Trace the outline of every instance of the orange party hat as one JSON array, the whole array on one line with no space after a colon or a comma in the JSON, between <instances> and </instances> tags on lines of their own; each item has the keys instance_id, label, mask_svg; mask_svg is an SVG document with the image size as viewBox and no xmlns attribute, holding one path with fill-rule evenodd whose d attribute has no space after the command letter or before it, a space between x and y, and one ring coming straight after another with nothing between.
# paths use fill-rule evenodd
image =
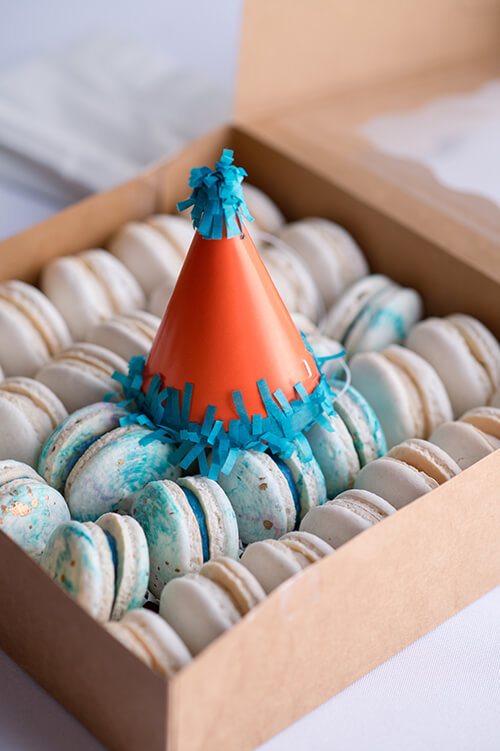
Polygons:
<instances>
[{"instance_id":1,"label":"orange party hat","mask_svg":"<svg viewBox=\"0 0 500 751\"><path fill-rule=\"evenodd\" d=\"M250 221L241 186L245 171L232 165L232 151L225 150L214 171L204 167L192 170L189 184L194 190L190 198L178 205L181 210L191 205L195 235L146 363L141 357L131 359L129 375L122 382L127 399L135 404L137 421L151 425L164 440L180 443L175 459L185 468L198 458L201 473L217 478L219 470L228 474L240 449L250 448L288 455L301 443L306 447L303 432L333 412L331 391L310 349L298 331L276 289L243 223L243 217ZM207 460L207 449L211 450L211 466Z\"/></svg>"}]
</instances>

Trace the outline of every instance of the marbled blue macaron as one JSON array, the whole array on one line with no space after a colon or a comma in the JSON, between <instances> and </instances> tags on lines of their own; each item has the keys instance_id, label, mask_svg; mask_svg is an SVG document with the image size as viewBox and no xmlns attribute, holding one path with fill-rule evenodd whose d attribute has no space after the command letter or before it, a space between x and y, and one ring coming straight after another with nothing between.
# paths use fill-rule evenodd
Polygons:
<instances>
[{"instance_id":1,"label":"marbled blue macaron","mask_svg":"<svg viewBox=\"0 0 500 751\"><path fill-rule=\"evenodd\" d=\"M140 607L143 603L147 591L150 572L150 565L148 545L144 531L138 522L130 516L109 512L98 518L95 524L100 527L110 539L115 567L115 593L111 616L112 620L120 620L126 611Z\"/></svg>"},{"instance_id":2,"label":"marbled blue macaron","mask_svg":"<svg viewBox=\"0 0 500 751\"><path fill-rule=\"evenodd\" d=\"M69 521L60 525L53 532L48 541L41 559L41 565L52 578L93 617L103 622L109 619L115 595L115 566L113 558L114 552L110 539L98 525L91 523L82 523L75 521Z\"/></svg>"},{"instance_id":3,"label":"marbled blue macaron","mask_svg":"<svg viewBox=\"0 0 500 751\"><path fill-rule=\"evenodd\" d=\"M368 401L351 384L344 391L345 385L344 381L333 380L330 385L338 395L333 401L334 407L351 434L358 456L361 467L387 453L387 443L380 422Z\"/></svg>"},{"instance_id":4,"label":"marbled blue macaron","mask_svg":"<svg viewBox=\"0 0 500 751\"><path fill-rule=\"evenodd\" d=\"M149 482L160 479L176 479L180 473L179 467L172 465L170 461L177 448L175 445L165 443L152 437L152 432L149 428L133 425L112 430L93 443L75 464L67 479L65 488L66 496L72 517L80 521L94 521L105 512L119 510L128 512L128 500L135 491L143 487Z\"/></svg>"},{"instance_id":5,"label":"marbled blue macaron","mask_svg":"<svg viewBox=\"0 0 500 751\"><path fill-rule=\"evenodd\" d=\"M63 493L66 480L73 467L86 450L98 439L108 432L119 427L120 423L120 418L126 415L125 410L113 403L98 402L80 409L73 413L56 428L46 441L42 449L38 465L39 472L51 486Z\"/></svg>"},{"instance_id":6,"label":"marbled blue macaron","mask_svg":"<svg viewBox=\"0 0 500 751\"><path fill-rule=\"evenodd\" d=\"M50 486L28 465L12 460L0 461L0 528L31 556L35 559L39 559L52 532L61 523L70 519L68 506L60 493Z\"/></svg>"},{"instance_id":7,"label":"marbled blue macaron","mask_svg":"<svg viewBox=\"0 0 500 751\"><path fill-rule=\"evenodd\" d=\"M326 490L324 477L315 459L312 457L307 461L301 458L298 452L288 459L281 459L253 450L241 450L229 475L220 472L218 481L228 496L236 514L241 541L245 544L268 538L278 538L284 534L295 529L303 515L313 506L323 503L326 499Z\"/></svg>"},{"instance_id":8,"label":"marbled blue macaron","mask_svg":"<svg viewBox=\"0 0 500 751\"><path fill-rule=\"evenodd\" d=\"M130 513L144 529L149 546L151 570L149 587L153 594L158 597L168 581L181 575L198 571L206 560L225 556L237 559L239 541L236 517L229 500L219 484L205 477L196 476L180 478L175 482L167 480L151 482L133 495L130 501Z\"/></svg>"},{"instance_id":9,"label":"marbled blue macaron","mask_svg":"<svg viewBox=\"0 0 500 751\"><path fill-rule=\"evenodd\" d=\"M331 430L327 429L317 422L306 434L307 439L325 478L327 495L330 499L352 486L357 475L360 470L360 461L351 434L339 414L334 414L327 417Z\"/></svg>"}]
</instances>

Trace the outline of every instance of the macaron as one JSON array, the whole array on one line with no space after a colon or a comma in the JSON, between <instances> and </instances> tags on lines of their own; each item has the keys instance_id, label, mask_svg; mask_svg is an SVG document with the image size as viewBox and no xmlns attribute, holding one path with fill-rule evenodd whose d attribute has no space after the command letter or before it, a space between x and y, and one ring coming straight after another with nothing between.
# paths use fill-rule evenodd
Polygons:
<instances>
[{"instance_id":1,"label":"macaron","mask_svg":"<svg viewBox=\"0 0 500 751\"><path fill-rule=\"evenodd\" d=\"M387 445L384 430L371 405L364 396L351 383L347 387L343 381L332 379L330 384L336 395L333 400L333 405L336 411L343 421L351 436L358 456L360 467L384 455L387 451Z\"/></svg>"},{"instance_id":2,"label":"macaron","mask_svg":"<svg viewBox=\"0 0 500 751\"><path fill-rule=\"evenodd\" d=\"M309 218L286 225L279 230L278 237L296 250L308 266L319 290L326 310L330 307L344 289L368 273L368 268L364 255L352 236L341 226L325 219ZM339 338L333 335L332 338Z\"/></svg>"},{"instance_id":3,"label":"macaron","mask_svg":"<svg viewBox=\"0 0 500 751\"><path fill-rule=\"evenodd\" d=\"M487 435L488 439L494 444L496 448L500 448L500 408L491 406L485 406L473 408L460 417L460 421L469 423L480 430Z\"/></svg>"},{"instance_id":4,"label":"macaron","mask_svg":"<svg viewBox=\"0 0 500 751\"><path fill-rule=\"evenodd\" d=\"M158 598L166 583L177 576L198 571L205 561L222 556L237 558L239 545L238 528L235 514L227 496L217 483L205 477L196 476L179 478L176 482L165 480L153 481L137 491L130 500L130 513L144 529L148 541L151 563L150 590Z\"/></svg>"},{"instance_id":5,"label":"macaron","mask_svg":"<svg viewBox=\"0 0 500 751\"><path fill-rule=\"evenodd\" d=\"M379 419L389 447L393 446L410 437L428 438L439 425L452 418L452 407L445 387L437 372L426 360L410 350L393 344L381 352L362 353L354 356L350 363L352 383L365 397L373 408Z\"/></svg>"},{"instance_id":6,"label":"macaron","mask_svg":"<svg viewBox=\"0 0 500 751\"><path fill-rule=\"evenodd\" d=\"M298 330L308 338L308 342L310 337L315 335L319 335L319 331L315 323L302 313L293 310L290 314Z\"/></svg>"},{"instance_id":7,"label":"macaron","mask_svg":"<svg viewBox=\"0 0 500 751\"><path fill-rule=\"evenodd\" d=\"M150 611L141 608L128 611L119 623L111 622L105 626L108 631L145 663L165 678L170 678L191 661L191 654L178 635L162 617Z\"/></svg>"},{"instance_id":8,"label":"macaron","mask_svg":"<svg viewBox=\"0 0 500 751\"><path fill-rule=\"evenodd\" d=\"M360 468L359 458L351 434L338 413L327 417L331 430L328 430L317 422L305 435L325 478L327 497L331 499L344 490L352 486Z\"/></svg>"},{"instance_id":9,"label":"macaron","mask_svg":"<svg viewBox=\"0 0 500 751\"><path fill-rule=\"evenodd\" d=\"M193 655L198 654L210 643L240 620L255 606L265 598L265 593L260 584L249 570L239 562L225 557L204 564L198 574L191 574L171 580L163 590L160 602L160 614L179 635Z\"/></svg>"},{"instance_id":10,"label":"macaron","mask_svg":"<svg viewBox=\"0 0 500 751\"><path fill-rule=\"evenodd\" d=\"M127 362L121 357L110 350L95 344L84 342L77 342L61 352L44 365L36 374L36 379L50 388L59 398L69 412L73 412L92 403L101 401L110 394L120 394L120 384L112 378L114 372L127 373L128 369Z\"/></svg>"},{"instance_id":11,"label":"macaron","mask_svg":"<svg viewBox=\"0 0 500 751\"><path fill-rule=\"evenodd\" d=\"M360 280L347 289L329 311L322 325L323 332L328 336L341 342L349 357L361 352L380 351L389 345L402 342L422 315L422 301L419 294L414 289L404 288L382 275L371 275Z\"/></svg>"},{"instance_id":12,"label":"macaron","mask_svg":"<svg viewBox=\"0 0 500 751\"><path fill-rule=\"evenodd\" d=\"M406 342L407 347L416 352L429 362L439 375L449 395L453 410L454 417L458 417L470 408L487 404L500 384L500 346L494 335L481 323L469 315L456 314L441 318L427 318L412 329Z\"/></svg>"},{"instance_id":13,"label":"macaron","mask_svg":"<svg viewBox=\"0 0 500 751\"><path fill-rule=\"evenodd\" d=\"M428 439L450 455L463 470L495 451L497 447L495 439L478 428L471 422L460 420L443 423Z\"/></svg>"},{"instance_id":14,"label":"macaron","mask_svg":"<svg viewBox=\"0 0 500 751\"><path fill-rule=\"evenodd\" d=\"M0 432L0 459L15 459L36 467L42 447L49 434L67 417L66 409L57 396L45 385L29 378L18 377L7 379L0 383L0 424L3 428Z\"/></svg>"},{"instance_id":15,"label":"macaron","mask_svg":"<svg viewBox=\"0 0 500 751\"><path fill-rule=\"evenodd\" d=\"M106 534L110 540L115 568L115 587L114 598L111 613L111 619L120 620L128 610L132 610L141 606L144 600L148 586L150 565L148 545L144 531L138 522L130 516L113 513L106 513L97 519L96 523Z\"/></svg>"},{"instance_id":16,"label":"macaron","mask_svg":"<svg viewBox=\"0 0 500 751\"><path fill-rule=\"evenodd\" d=\"M382 497L398 509L456 476L461 470L457 462L444 450L426 440L414 438L403 442L392 448L386 456L376 460L365 466L357 476L354 487L358 489L368 490Z\"/></svg>"},{"instance_id":17,"label":"macaron","mask_svg":"<svg viewBox=\"0 0 500 751\"><path fill-rule=\"evenodd\" d=\"M104 402L98 402L73 412L52 432L43 445L38 464L38 471L50 485L63 492L68 475L77 461L94 442L106 433L119 427L121 418L127 415L126 411L115 404Z\"/></svg>"},{"instance_id":18,"label":"macaron","mask_svg":"<svg viewBox=\"0 0 500 751\"><path fill-rule=\"evenodd\" d=\"M252 184L244 183L243 190L246 204L250 214L254 220L251 226L259 229L264 232L274 234L284 225L285 219L281 211L273 200L264 192Z\"/></svg>"},{"instance_id":19,"label":"macaron","mask_svg":"<svg viewBox=\"0 0 500 751\"><path fill-rule=\"evenodd\" d=\"M128 513L130 496L149 482L160 479L176 479L180 473L179 468L170 463L177 447L172 444L167 444L154 437L152 430L143 426L132 425L111 430L93 443L77 461L66 480L65 492L72 518L82 521L93 521L106 512L120 510Z\"/></svg>"},{"instance_id":20,"label":"macaron","mask_svg":"<svg viewBox=\"0 0 500 751\"><path fill-rule=\"evenodd\" d=\"M283 459L253 450L240 451L231 472L227 475L221 472L218 481L226 493L235 511L241 540L244 545L267 537L276 539L293 530L310 507L326 500L326 487L324 477L318 464L313 457L307 461L301 458L296 451L291 458Z\"/></svg>"},{"instance_id":21,"label":"macaron","mask_svg":"<svg viewBox=\"0 0 500 751\"><path fill-rule=\"evenodd\" d=\"M159 285L154 288L148 299L148 309L150 313L160 318L162 318L175 287L176 280L169 278L165 278Z\"/></svg>"},{"instance_id":22,"label":"macaron","mask_svg":"<svg viewBox=\"0 0 500 751\"><path fill-rule=\"evenodd\" d=\"M71 338L67 325L59 312L47 297L38 289L21 281L12 280L0 283L0 363L6 376L33 376L38 369L55 354L70 344Z\"/></svg>"},{"instance_id":23,"label":"macaron","mask_svg":"<svg viewBox=\"0 0 500 751\"><path fill-rule=\"evenodd\" d=\"M491 398L489 404L494 407L500 408L500 386L494 393Z\"/></svg>"},{"instance_id":24,"label":"macaron","mask_svg":"<svg viewBox=\"0 0 500 751\"><path fill-rule=\"evenodd\" d=\"M91 523L84 524L77 521L67 521L57 527L50 536L41 559L41 564L50 577L55 581L93 617L102 622L109 620L113 604L115 591L115 569L111 540L98 525Z\"/></svg>"},{"instance_id":25,"label":"macaron","mask_svg":"<svg viewBox=\"0 0 500 751\"><path fill-rule=\"evenodd\" d=\"M166 278L175 281L183 264L181 255L172 244L154 227L142 222L128 222L121 227L113 237L109 245L109 250L125 266L138 282L146 296L151 293L160 280Z\"/></svg>"},{"instance_id":26,"label":"macaron","mask_svg":"<svg viewBox=\"0 0 500 751\"><path fill-rule=\"evenodd\" d=\"M47 485L44 481L29 465L12 460L0 461L0 530L4 532L31 556L35 559L39 559L52 532L58 525L70 519L69 509L63 497L54 489Z\"/></svg>"},{"instance_id":27,"label":"macaron","mask_svg":"<svg viewBox=\"0 0 500 751\"><path fill-rule=\"evenodd\" d=\"M258 580L267 595L282 583L308 566L333 552L333 548L321 538L306 531L294 531L282 536L279 540L267 539L250 544L245 550L241 558L241 562ZM314 509L313 509L304 518L303 522Z\"/></svg>"},{"instance_id":28,"label":"macaron","mask_svg":"<svg viewBox=\"0 0 500 751\"><path fill-rule=\"evenodd\" d=\"M136 280L119 260L105 250L99 249L91 249L75 255L56 258L45 266L42 274L41 285L43 292L50 298L65 320L74 339L83 339L90 328L100 321L113 315L144 307L145 303L144 295Z\"/></svg>"},{"instance_id":29,"label":"macaron","mask_svg":"<svg viewBox=\"0 0 500 751\"><path fill-rule=\"evenodd\" d=\"M146 219L146 224L150 226L161 234L164 238L174 248L183 262L189 250L194 234L193 226L191 220L183 216L167 214L156 214Z\"/></svg>"},{"instance_id":30,"label":"macaron","mask_svg":"<svg viewBox=\"0 0 500 751\"><path fill-rule=\"evenodd\" d=\"M134 356L147 356L150 350L161 321L159 317L145 311L134 311L127 314L118 315L99 323L88 332L87 341L110 350L128 362Z\"/></svg>"},{"instance_id":31,"label":"macaron","mask_svg":"<svg viewBox=\"0 0 500 751\"><path fill-rule=\"evenodd\" d=\"M317 323L324 310L323 302L316 284L306 264L300 255L280 240L273 240L274 246L268 242L261 251L260 255L279 293L288 309L303 314Z\"/></svg>"},{"instance_id":32,"label":"macaron","mask_svg":"<svg viewBox=\"0 0 500 751\"><path fill-rule=\"evenodd\" d=\"M356 535L395 512L395 508L388 502L374 493L366 490L358 489L352 489L344 492L322 506L311 510L304 518L300 526L300 530L318 536L334 548L341 546Z\"/></svg>"}]
</instances>

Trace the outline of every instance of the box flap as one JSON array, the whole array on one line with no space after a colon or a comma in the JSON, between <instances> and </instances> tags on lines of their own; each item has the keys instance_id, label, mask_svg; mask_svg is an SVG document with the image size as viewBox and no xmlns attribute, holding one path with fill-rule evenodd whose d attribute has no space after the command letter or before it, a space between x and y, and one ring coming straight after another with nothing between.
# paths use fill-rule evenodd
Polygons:
<instances>
[{"instance_id":1,"label":"box flap","mask_svg":"<svg viewBox=\"0 0 500 751\"><path fill-rule=\"evenodd\" d=\"M367 141L360 126L378 115L413 110L442 95L473 92L486 81L500 77L498 42L500 35L500 5L492 0L376 0L368 4L358 0L313 0L307 3L287 3L277 0L248 0L245 5L236 111L238 120L248 131L340 183L353 194L415 228L433 242L449 249L462 248L464 253L483 245L485 254L497 263L500 234L500 210L495 204L483 198L451 190L437 181L431 171L413 162L384 154ZM441 220L446 215L446 228Z\"/></svg>"}]
</instances>

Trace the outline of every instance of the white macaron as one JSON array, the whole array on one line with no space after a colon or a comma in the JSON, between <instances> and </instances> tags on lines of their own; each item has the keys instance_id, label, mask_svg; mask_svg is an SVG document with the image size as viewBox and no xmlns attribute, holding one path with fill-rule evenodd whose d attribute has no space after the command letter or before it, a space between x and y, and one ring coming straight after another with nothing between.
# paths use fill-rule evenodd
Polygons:
<instances>
[{"instance_id":1,"label":"white macaron","mask_svg":"<svg viewBox=\"0 0 500 751\"><path fill-rule=\"evenodd\" d=\"M29 378L19 377L7 379L0 383L0 424L3 428L0 432L0 459L14 459L36 468L43 444L48 436L67 416L66 409L57 396L45 385Z\"/></svg>"},{"instance_id":2,"label":"white macaron","mask_svg":"<svg viewBox=\"0 0 500 751\"><path fill-rule=\"evenodd\" d=\"M406 345L430 362L441 378L449 394L455 418L473 407L487 404L500 384L500 345L491 332L475 318L460 313L441 318L429 318L416 325L409 334Z\"/></svg>"},{"instance_id":3,"label":"white macaron","mask_svg":"<svg viewBox=\"0 0 500 751\"><path fill-rule=\"evenodd\" d=\"M301 313L313 321L318 321L324 309L322 300L316 284L307 266L299 254L281 241L277 240L275 245L267 243L261 251L261 257L288 310Z\"/></svg>"},{"instance_id":4,"label":"white macaron","mask_svg":"<svg viewBox=\"0 0 500 751\"><path fill-rule=\"evenodd\" d=\"M366 261L358 245L349 233L338 225L326 219L309 218L286 225L280 229L278 236L299 253L308 266L321 294L325 307L329 308L346 287L367 274L368 268Z\"/></svg>"},{"instance_id":5,"label":"white macaron","mask_svg":"<svg viewBox=\"0 0 500 751\"><path fill-rule=\"evenodd\" d=\"M155 214L147 219L146 223L157 231L163 236L165 240L171 244L182 260L184 260L188 252L194 236L194 230L191 220L183 216L167 214Z\"/></svg>"},{"instance_id":6,"label":"white macaron","mask_svg":"<svg viewBox=\"0 0 500 751\"><path fill-rule=\"evenodd\" d=\"M430 440L449 454L462 469L466 469L476 462L494 452L497 447L496 441L489 435L478 428L471 422L460 420L444 423L430 436Z\"/></svg>"},{"instance_id":7,"label":"white macaron","mask_svg":"<svg viewBox=\"0 0 500 751\"><path fill-rule=\"evenodd\" d=\"M350 363L352 383L366 398L373 408L381 423L389 448L411 437L428 438L439 425L452 418L452 409L447 392L439 376L431 365L417 354L397 345L391 345L381 352L360 353L354 356Z\"/></svg>"},{"instance_id":8,"label":"white macaron","mask_svg":"<svg viewBox=\"0 0 500 751\"><path fill-rule=\"evenodd\" d=\"M254 221L251 225L252 231L254 227L268 233L274 234L285 224L285 219L281 211L268 195L254 185L244 182L243 190L248 210Z\"/></svg>"},{"instance_id":9,"label":"white macaron","mask_svg":"<svg viewBox=\"0 0 500 751\"><path fill-rule=\"evenodd\" d=\"M389 502L372 492L360 489L351 489L343 492L334 499L319 507L312 509L304 518L301 524L300 529L318 536L335 548L339 547L356 535L392 514L396 510Z\"/></svg>"},{"instance_id":10,"label":"white macaron","mask_svg":"<svg viewBox=\"0 0 500 751\"><path fill-rule=\"evenodd\" d=\"M147 312L138 310L133 312L112 317L98 324L88 332L87 341L110 350L128 362L134 356L147 356L150 350L161 321L158 317Z\"/></svg>"},{"instance_id":11,"label":"white macaron","mask_svg":"<svg viewBox=\"0 0 500 751\"><path fill-rule=\"evenodd\" d=\"M109 251L123 263L139 283L145 294L149 295L158 283L165 277L175 281L180 271L182 264L182 257L178 250L156 228L145 223L137 222L128 222L120 228L109 244Z\"/></svg>"},{"instance_id":12,"label":"white macaron","mask_svg":"<svg viewBox=\"0 0 500 751\"><path fill-rule=\"evenodd\" d=\"M460 472L460 466L446 451L428 441L420 439L410 439L392 448L387 455L370 463L363 468L356 479L354 487L374 492L398 509L437 487Z\"/></svg>"},{"instance_id":13,"label":"white macaron","mask_svg":"<svg viewBox=\"0 0 500 751\"><path fill-rule=\"evenodd\" d=\"M481 430L495 446L496 448L500 448L500 407L487 406L473 408L460 417L460 421L468 423Z\"/></svg>"},{"instance_id":14,"label":"white macaron","mask_svg":"<svg viewBox=\"0 0 500 751\"><path fill-rule=\"evenodd\" d=\"M71 336L64 320L50 300L39 289L20 281L8 281L0 283L0 364L7 376L32 376L48 359L71 343Z\"/></svg>"},{"instance_id":15,"label":"white macaron","mask_svg":"<svg viewBox=\"0 0 500 751\"><path fill-rule=\"evenodd\" d=\"M118 623L109 623L106 627L108 631L147 664L165 678L170 678L192 660L188 649L179 636L158 614L146 609L140 608L128 611L122 620Z\"/></svg>"},{"instance_id":16,"label":"white macaron","mask_svg":"<svg viewBox=\"0 0 500 751\"><path fill-rule=\"evenodd\" d=\"M148 299L148 309L150 313L160 318L161 319L164 314L175 287L176 280L167 277L153 290Z\"/></svg>"},{"instance_id":17,"label":"white macaron","mask_svg":"<svg viewBox=\"0 0 500 751\"><path fill-rule=\"evenodd\" d=\"M127 362L118 355L105 348L94 344L82 342L76 342L70 347L60 353L40 369L36 375L36 379L50 388L59 398L63 403L68 411L72 412L90 404L101 401L111 393L120 393L120 384L112 378L114 372L127 373Z\"/></svg>"},{"instance_id":18,"label":"white macaron","mask_svg":"<svg viewBox=\"0 0 500 751\"><path fill-rule=\"evenodd\" d=\"M253 543L246 548L241 558L241 562L255 577L260 583L264 591L268 594L282 583L308 566L333 552L333 548L319 537L306 531L295 531L286 534L278 540L269 539ZM310 511L305 518L312 512Z\"/></svg>"},{"instance_id":19,"label":"white macaron","mask_svg":"<svg viewBox=\"0 0 500 751\"><path fill-rule=\"evenodd\" d=\"M99 249L91 249L72 256L65 256L54 259L43 270L41 283L42 289L63 316L74 338L79 339L84 338L88 330L97 323L113 315L144 307L145 299L142 291L135 279L121 262L105 250Z\"/></svg>"},{"instance_id":20,"label":"white macaron","mask_svg":"<svg viewBox=\"0 0 500 751\"><path fill-rule=\"evenodd\" d=\"M265 597L265 593L258 581L248 569L240 563L230 558L223 557L204 564L198 574L190 574L170 581L163 590L160 602L160 615L171 625L194 655L202 651L206 646L236 623Z\"/></svg>"}]
</instances>

